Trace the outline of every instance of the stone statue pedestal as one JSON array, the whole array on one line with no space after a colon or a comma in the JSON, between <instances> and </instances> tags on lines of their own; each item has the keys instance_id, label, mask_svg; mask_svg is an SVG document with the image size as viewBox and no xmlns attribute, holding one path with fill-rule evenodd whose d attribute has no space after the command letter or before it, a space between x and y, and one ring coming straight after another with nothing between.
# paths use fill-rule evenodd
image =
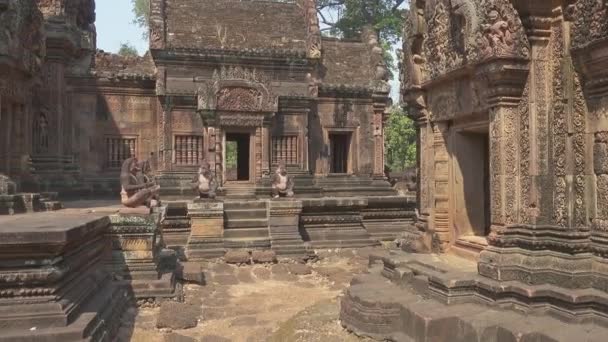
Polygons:
<instances>
[{"instance_id":1,"label":"stone statue pedestal","mask_svg":"<svg viewBox=\"0 0 608 342\"><path fill-rule=\"evenodd\" d=\"M163 249L160 222L161 213L157 212L151 213L149 208L123 208L116 214L109 216L111 223L108 233L111 244L111 255L108 264L116 280L127 282L140 305L146 302L153 303L161 299L171 298L180 299L181 289L175 280L175 260L171 262L163 259L176 259L174 253L167 253Z\"/></svg>"},{"instance_id":2,"label":"stone statue pedestal","mask_svg":"<svg viewBox=\"0 0 608 342\"><path fill-rule=\"evenodd\" d=\"M269 220L269 225L272 249L279 256L303 258L308 255L305 245L299 230L299 225L300 215L302 211L302 201L291 199L274 199L269 202L270 213Z\"/></svg>"},{"instance_id":3,"label":"stone statue pedestal","mask_svg":"<svg viewBox=\"0 0 608 342\"><path fill-rule=\"evenodd\" d=\"M195 199L192 203L188 203L188 216L191 221L191 230L186 249L186 258L190 261L211 258L216 258L224 256L225 252L223 239L224 231L224 203L220 201L207 199Z\"/></svg>"}]
</instances>

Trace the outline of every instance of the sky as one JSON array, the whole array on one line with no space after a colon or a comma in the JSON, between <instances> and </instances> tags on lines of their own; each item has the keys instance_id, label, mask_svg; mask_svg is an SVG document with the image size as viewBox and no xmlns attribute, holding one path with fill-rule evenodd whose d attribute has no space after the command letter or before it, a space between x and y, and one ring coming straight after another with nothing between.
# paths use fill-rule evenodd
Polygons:
<instances>
[{"instance_id":1,"label":"sky","mask_svg":"<svg viewBox=\"0 0 608 342\"><path fill-rule=\"evenodd\" d=\"M96 0L96 18L97 40L97 47L107 52L118 52L121 43L129 43L135 47L141 56L148 50L148 42L142 36L144 30L132 23L134 17L130 0Z\"/></svg>"},{"instance_id":2,"label":"sky","mask_svg":"<svg viewBox=\"0 0 608 342\"><path fill-rule=\"evenodd\" d=\"M142 37L144 30L132 23L134 16L132 10L131 0L96 0L96 7L97 48L109 52L117 53L122 43L128 43L136 48L139 54L142 55L148 50L148 41ZM396 104L398 100L399 85L397 73L394 80L390 82L392 90L391 95Z\"/></svg>"}]
</instances>

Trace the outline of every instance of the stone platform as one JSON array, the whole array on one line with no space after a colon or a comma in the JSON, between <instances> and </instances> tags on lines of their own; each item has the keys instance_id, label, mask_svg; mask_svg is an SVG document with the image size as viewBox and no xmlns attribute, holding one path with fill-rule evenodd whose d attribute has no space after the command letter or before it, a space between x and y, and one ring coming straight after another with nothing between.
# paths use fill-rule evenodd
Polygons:
<instances>
[{"instance_id":1,"label":"stone platform","mask_svg":"<svg viewBox=\"0 0 608 342\"><path fill-rule=\"evenodd\" d=\"M343 326L359 335L368 336L379 340L408 341L594 341L604 341L608 333L608 326L602 324L601 313L593 312L595 302L604 300L598 291L590 290L565 291L553 286L527 286L520 283L500 283L478 275L475 263L449 255L425 255L391 251L389 255L370 255L370 273L354 278L341 304L341 321ZM562 307L568 307L570 312L561 312Z\"/></svg>"},{"instance_id":2,"label":"stone platform","mask_svg":"<svg viewBox=\"0 0 608 342\"><path fill-rule=\"evenodd\" d=\"M102 214L86 213L75 210L66 210L59 213L53 212L0 217L0 329L0 341L73 341L80 340L103 341L110 340L120 326L120 317L130 299L128 286L112 281L111 275L103 264L104 254L109 244L105 233L110 224L108 217Z\"/></svg>"}]
</instances>

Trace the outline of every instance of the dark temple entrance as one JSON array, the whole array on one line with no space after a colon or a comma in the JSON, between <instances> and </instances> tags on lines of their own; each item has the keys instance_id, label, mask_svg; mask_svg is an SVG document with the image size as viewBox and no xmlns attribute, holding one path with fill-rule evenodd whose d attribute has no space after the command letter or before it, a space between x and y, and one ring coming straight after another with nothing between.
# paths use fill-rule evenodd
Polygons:
<instances>
[{"instance_id":1,"label":"dark temple entrance","mask_svg":"<svg viewBox=\"0 0 608 342\"><path fill-rule=\"evenodd\" d=\"M246 181L250 180L250 134L246 133L226 133L226 181Z\"/></svg>"},{"instance_id":2,"label":"dark temple entrance","mask_svg":"<svg viewBox=\"0 0 608 342\"><path fill-rule=\"evenodd\" d=\"M348 171L349 154L350 138L350 134L346 133L338 133L329 135L331 156L330 173L347 173Z\"/></svg>"}]
</instances>

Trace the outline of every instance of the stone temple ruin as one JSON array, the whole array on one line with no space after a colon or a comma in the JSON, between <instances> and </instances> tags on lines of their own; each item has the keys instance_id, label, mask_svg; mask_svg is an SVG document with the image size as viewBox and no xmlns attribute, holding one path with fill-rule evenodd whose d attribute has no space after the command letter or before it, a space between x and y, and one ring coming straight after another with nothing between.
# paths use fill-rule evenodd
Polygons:
<instances>
[{"instance_id":1,"label":"stone temple ruin","mask_svg":"<svg viewBox=\"0 0 608 342\"><path fill-rule=\"evenodd\" d=\"M535 1L501 0L413 0L405 26L402 68L402 96L419 131L419 171L418 216L416 224L402 237L402 251L370 258L370 274L357 277L342 302L341 324L359 334L399 341L600 341L605 339L608 305L606 209L607 204L606 169L606 119L608 112L608 2L591 0ZM476 260L476 267L465 267L449 257L454 254Z\"/></svg>"},{"instance_id":2,"label":"stone temple ruin","mask_svg":"<svg viewBox=\"0 0 608 342\"><path fill-rule=\"evenodd\" d=\"M321 37L314 0L275 1L197 0L151 0L149 52L142 57L125 57L96 50L95 0L0 0L0 215L0 260L0 341L36 341L111 340L119 327L121 314L132 301L140 305L154 305L162 300L182 300L181 278L200 279L200 272L186 264L233 253L306 259L315 248L371 247L400 236L414 219L414 198L396 194L384 175L384 126L390 101L387 70L375 32L366 27L357 41ZM83 210L82 199L109 199L112 205ZM160 204L150 209L138 205Z\"/></svg>"},{"instance_id":3,"label":"stone temple ruin","mask_svg":"<svg viewBox=\"0 0 608 342\"><path fill-rule=\"evenodd\" d=\"M608 3L604 0L411 0L405 24L401 68L402 100L418 129L417 197L397 193L384 173L384 127L390 102L387 70L375 32L366 26L356 41L322 37L314 0L151 0L149 50L143 57L127 57L96 50L95 0L0 0L0 341L112 341L117 335L123 313L136 305L142 307L184 301L184 281L205 282L201 266L209 260L233 260L237 263L272 262L278 257L306 261L317 249L379 246L382 241L396 241L398 247L369 255L369 272L355 277L341 300L340 323L352 333L381 340L408 341L603 341L608 332L608 180Z\"/></svg>"}]
</instances>

